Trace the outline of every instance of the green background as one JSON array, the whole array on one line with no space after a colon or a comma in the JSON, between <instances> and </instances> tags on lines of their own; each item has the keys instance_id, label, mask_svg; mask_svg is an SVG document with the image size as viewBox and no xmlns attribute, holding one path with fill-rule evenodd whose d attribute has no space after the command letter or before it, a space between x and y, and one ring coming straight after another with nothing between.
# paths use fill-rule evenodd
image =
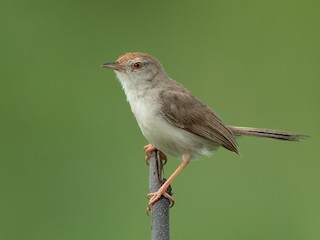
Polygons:
<instances>
[{"instance_id":1,"label":"green background","mask_svg":"<svg viewBox=\"0 0 320 240\"><path fill-rule=\"evenodd\" d=\"M313 136L305 142L293 143L251 138L239 138L241 157L220 148L210 159L202 158L192 162L172 185L176 204L171 210L171 239L299 239L303 240L320 239L320 210L319 109L319 58L320 54L319 13L319 1L97 1L80 1L0 0L0 240L125 239L150 239L150 218L145 215L148 187L148 169L145 165L143 147L147 142L142 136L113 72L100 68L100 64L114 60L124 53L132 51L148 52L160 60L171 77L181 82L218 113L227 124L281 129L304 133ZM179 165L179 160L170 158L165 170L166 177Z\"/></svg>"}]
</instances>

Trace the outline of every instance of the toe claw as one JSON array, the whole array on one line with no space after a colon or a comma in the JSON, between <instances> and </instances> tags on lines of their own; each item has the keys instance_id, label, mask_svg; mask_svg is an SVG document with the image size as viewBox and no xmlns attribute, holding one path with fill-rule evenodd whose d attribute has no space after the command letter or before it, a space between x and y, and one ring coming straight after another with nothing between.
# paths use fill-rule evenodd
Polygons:
<instances>
[{"instance_id":1,"label":"toe claw","mask_svg":"<svg viewBox=\"0 0 320 240\"><path fill-rule=\"evenodd\" d=\"M159 156L162 161L162 165L165 165L167 162L167 156L161 151L159 151Z\"/></svg>"},{"instance_id":2,"label":"toe claw","mask_svg":"<svg viewBox=\"0 0 320 240\"><path fill-rule=\"evenodd\" d=\"M162 193L161 191L157 191L157 192L147 194L149 201L147 208L147 214L148 216L151 211L152 207L155 202L159 200L162 196L168 199L169 203L169 207L171 208L174 204L174 200L172 196L167 192Z\"/></svg>"},{"instance_id":3,"label":"toe claw","mask_svg":"<svg viewBox=\"0 0 320 240\"><path fill-rule=\"evenodd\" d=\"M144 146L144 150L146 154L146 158L145 156L146 161L150 160L151 155L150 157L152 151L157 150L157 148L151 144L149 144ZM165 165L167 162L167 157L162 151L158 150L159 152L160 159L163 161L163 165Z\"/></svg>"},{"instance_id":4,"label":"toe claw","mask_svg":"<svg viewBox=\"0 0 320 240\"><path fill-rule=\"evenodd\" d=\"M151 155L150 157L152 151L156 150L156 148L151 144L147 144L149 145L144 146L144 150L146 154L146 158L145 156L146 161L150 160Z\"/></svg>"}]
</instances>

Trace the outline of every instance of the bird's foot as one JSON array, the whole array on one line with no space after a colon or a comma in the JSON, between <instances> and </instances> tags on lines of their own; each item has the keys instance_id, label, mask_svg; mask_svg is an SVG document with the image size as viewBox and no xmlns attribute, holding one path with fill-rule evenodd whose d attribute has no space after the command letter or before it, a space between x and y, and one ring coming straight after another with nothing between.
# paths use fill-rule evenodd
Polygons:
<instances>
[{"instance_id":1,"label":"bird's foot","mask_svg":"<svg viewBox=\"0 0 320 240\"><path fill-rule=\"evenodd\" d=\"M157 148L151 144L147 144L149 145L144 146L144 150L146 154L146 161L149 166L148 161L149 161L151 156L151 152L157 150ZM162 160L163 164L164 165L165 165L167 161L167 157L162 151L158 150L159 152L160 159Z\"/></svg>"},{"instance_id":2,"label":"bird's foot","mask_svg":"<svg viewBox=\"0 0 320 240\"><path fill-rule=\"evenodd\" d=\"M154 203L157 201L163 196L169 200L169 207L172 207L174 204L174 199L166 190L168 189L162 187L156 192L150 193L146 196L149 198L149 202L147 208L147 212L148 216ZM169 187L170 189L170 186Z\"/></svg>"}]
</instances>

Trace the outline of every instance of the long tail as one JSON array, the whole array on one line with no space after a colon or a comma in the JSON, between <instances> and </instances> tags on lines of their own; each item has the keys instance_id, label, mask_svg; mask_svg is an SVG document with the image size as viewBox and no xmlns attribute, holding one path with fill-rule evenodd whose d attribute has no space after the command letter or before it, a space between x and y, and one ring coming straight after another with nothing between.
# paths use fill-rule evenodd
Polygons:
<instances>
[{"instance_id":1,"label":"long tail","mask_svg":"<svg viewBox=\"0 0 320 240\"><path fill-rule=\"evenodd\" d=\"M292 133L284 131L272 130L273 129L256 128L246 127L228 126L228 127L232 132L235 136L251 136L269 138L281 140L293 141L297 141L305 139L308 137L307 135Z\"/></svg>"}]
</instances>

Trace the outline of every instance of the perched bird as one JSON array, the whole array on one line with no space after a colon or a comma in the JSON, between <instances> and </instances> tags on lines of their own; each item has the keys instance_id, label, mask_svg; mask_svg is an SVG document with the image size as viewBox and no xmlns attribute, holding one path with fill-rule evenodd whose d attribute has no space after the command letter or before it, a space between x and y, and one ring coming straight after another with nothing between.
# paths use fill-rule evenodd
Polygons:
<instances>
[{"instance_id":1,"label":"perched bird","mask_svg":"<svg viewBox=\"0 0 320 240\"><path fill-rule=\"evenodd\" d=\"M275 130L246 127L240 127L225 125L222 121L210 108L195 97L192 93L179 83L171 79L166 73L160 62L155 58L145 53L135 52L131 52L119 57L115 62L102 64L102 67L109 68L114 70L123 88L134 115L143 134L150 144L146 145L144 148L148 159L150 153L156 149L162 152L163 157L166 154L181 158L182 162L179 166L161 187L157 192L148 194L149 200L147 210L150 211L153 203L155 202L163 195L173 201L172 197L166 193L166 189L183 168L193 159L199 155L203 155L207 156L213 151L221 146L235 153L239 154L236 138L238 136L250 136L271 138L280 140L297 141L304 137L304 135Z\"/></svg>"}]
</instances>

